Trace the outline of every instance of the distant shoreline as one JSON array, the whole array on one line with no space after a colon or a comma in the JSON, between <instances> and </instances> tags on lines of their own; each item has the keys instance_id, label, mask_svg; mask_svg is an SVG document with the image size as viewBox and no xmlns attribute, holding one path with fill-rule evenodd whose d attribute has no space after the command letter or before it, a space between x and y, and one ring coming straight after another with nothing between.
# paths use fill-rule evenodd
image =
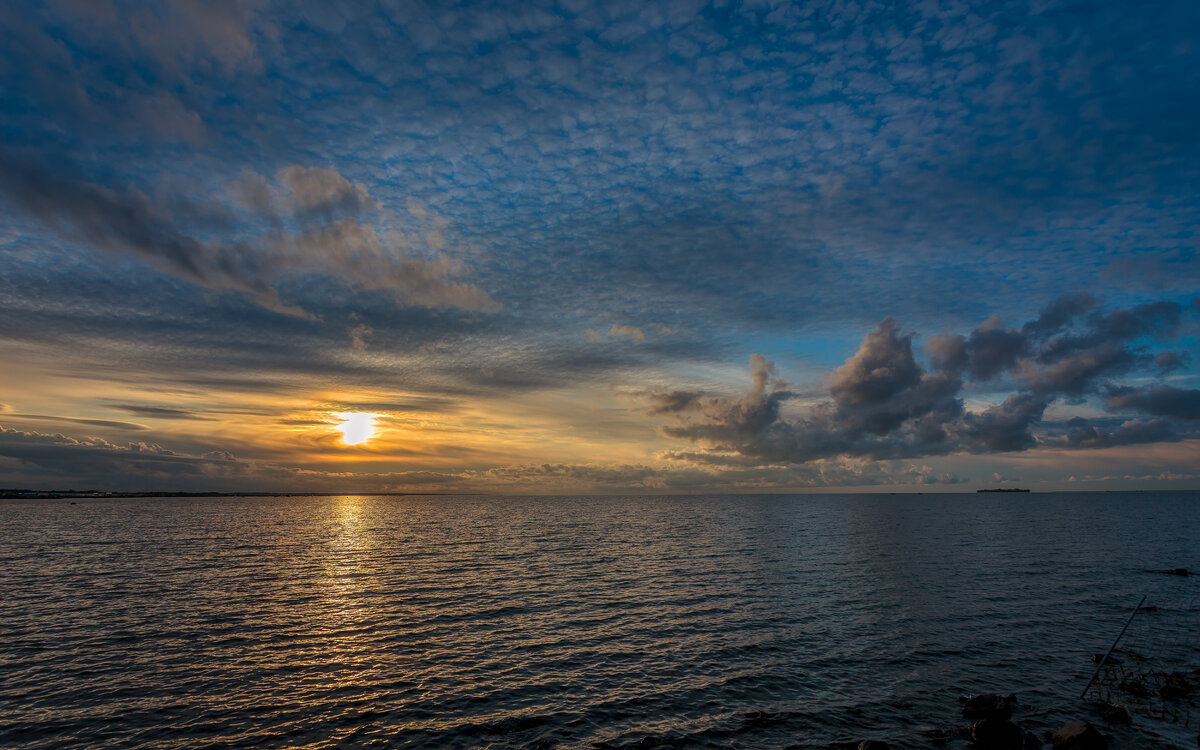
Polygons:
<instances>
[{"instance_id":1,"label":"distant shoreline","mask_svg":"<svg viewBox=\"0 0 1200 750\"><path fill-rule=\"evenodd\" d=\"M567 497L627 496L648 497L699 497L731 494L723 491L679 493L599 492L518 493L466 491L432 491L414 492L392 491L298 492L246 491L242 492L164 491L43 490L0 488L0 500L25 499L71 499L234 498L346 497L465 496L532 497L546 496ZM1022 488L984 488L972 491L964 489L956 492L938 492L882 490L874 492L826 490L794 490L736 493L747 495L809 495L816 494L839 495L901 496L990 494L994 493L1051 494L1140 493L1200 493L1200 489L1070 490L1033 490Z\"/></svg>"},{"instance_id":2,"label":"distant shoreline","mask_svg":"<svg viewBox=\"0 0 1200 750\"><path fill-rule=\"evenodd\" d=\"M82 499L133 498L228 498L251 497L317 497L362 496L463 495L475 495L486 493L456 492L451 493L441 492L200 492L166 491L125 492L86 490L81 491L69 490L16 490L0 489L0 499Z\"/></svg>"}]
</instances>

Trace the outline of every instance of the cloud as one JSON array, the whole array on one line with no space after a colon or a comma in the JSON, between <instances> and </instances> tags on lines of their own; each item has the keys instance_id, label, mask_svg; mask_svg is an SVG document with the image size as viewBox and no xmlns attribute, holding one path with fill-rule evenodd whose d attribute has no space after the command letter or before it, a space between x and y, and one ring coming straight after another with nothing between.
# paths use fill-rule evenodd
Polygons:
<instances>
[{"instance_id":1,"label":"cloud","mask_svg":"<svg viewBox=\"0 0 1200 750\"><path fill-rule=\"evenodd\" d=\"M235 203L252 212L267 215L272 215L276 213L274 192L271 185L264 176L251 170L244 170L229 185L228 191Z\"/></svg>"},{"instance_id":2,"label":"cloud","mask_svg":"<svg viewBox=\"0 0 1200 750\"><path fill-rule=\"evenodd\" d=\"M1138 341L1169 336L1179 324L1182 307L1170 302L1106 311L1088 296L1072 296L1053 302L1034 320L1020 328L1006 328L994 317L966 336L942 335L927 344L932 369L927 371L913 356L913 336L902 334L898 323L889 316L864 337L857 351L829 376L828 398L785 416L780 406L796 397L783 381L771 378L775 367L756 354L751 361L752 387L744 396L704 398L699 393L685 390L645 394L646 413L672 418L661 430L666 436L690 441L709 451L740 456L752 461L803 463L839 456L885 459L956 453L999 453L1023 451L1040 446L1090 448L1180 439L1190 433L1164 420L1131 420L1112 431L1101 431L1085 421L1074 421L1064 435L1037 435L1047 408L1057 399L1098 391L1104 382L1138 364L1150 366L1155 360ZM1109 388L1106 404L1111 410L1134 409L1173 419L1200 419L1200 392L1160 386L1146 390ZM1005 371L1019 390L996 404L972 412L964 407L962 391L992 380Z\"/></svg>"},{"instance_id":3,"label":"cloud","mask_svg":"<svg viewBox=\"0 0 1200 750\"><path fill-rule=\"evenodd\" d=\"M205 421L211 420L211 418L188 411L180 409L132 404L114 404L113 408L140 416L163 419L171 419Z\"/></svg>"},{"instance_id":4,"label":"cloud","mask_svg":"<svg viewBox=\"0 0 1200 750\"><path fill-rule=\"evenodd\" d=\"M1191 359L1190 355L1185 352L1165 351L1155 355L1154 360L1155 365L1159 368L1160 373L1164 374L1181 369L1187 366Z\"/></svg>"},{"instance_id":5,"label":"cloud","mask_svg":"<svg viewBox=\"0 0 1200 750\"><path fill-rule=\"evenodd\" d=\"M134 423L103 419L70 417L53 415L25 414L6 412L8 418L19 420L51 421L56 422L82 424L113 429L131 431L142 431L148 429L146 426Z\"/></svg>"},{"instance_id":6,"label":"cloud","mask_svg":"<svg viewBox=\"0 0 1200 750\"><path fill-rule=\"evenodd\" d=\"M353 287L390 293L399 303L433 308L449 307L472 311L496 312L501 306L475 284L457 280L467 272L462 263L442 254L428 259L404 255L393 235L379 233L374 226L363 224L351 218L344 218L308 231L296 234L276 234L265 244L271 251L267 265L278 274L318 272L346 281Z\"/></svg>"},{"instance_id":7,"label":"cloud","mask_svg":"<svg viewBox=\"0 0 1200 750\"><path fill-rule=\"evenodd\" d=\"M900 335L898 322L886 317L863 341L858 351L831 376L830 392L837 406L837 421L851 438L862 434L885 435L909 421L933 443L942 440L940 424L959 415L962 408L956 396L962 382L955 374L944 372L925 373L916 363L912 349L912 337Z\"/></svg>"},{"instance_id":8,"label":"cloud","mask_svg":"<svg viewBox=\"0 0 1200 750\"><path fill-rule=\"evenodd\" d=\"M639 344L645 343L647 339L645 331L637 326L615 324L610 326L606 333L591 328L585 329L585 335L588 341L594 343L600 342L606 338L627 338ZM658 324L651 324L654 330L665 335L673 334L674 330Z\"/></svg>"},{"instance_id":9,"label":"cloud","mask_svg":"<svg viewBox=\"0 0 1200 750\"><path fill-rule=\"evenodd\" d=\"M350 334L352 348L358 351L366 351L366 338L374 333L374 329L365 324L361 323L349 329L349 336Z\"/></svg>"},{"instance_id":10,"label":"cloud","mask_svg":"<svg viewBox=\"0 0 1200 750\"><path fill-rule=\"evenodd\" d=\"M647 393L642 397L650 403L645 413L653 415L665 414L682 412L693 408L704 394L700 391L673 391L666 393Z\"/></svg>"},{"instance_id":11,"label":"cloud","mask_svg":"<svg viewBox=\"0 0 1200 750\"><path fill-rule=\"evenodd\" d=\"M1019 328L1007 328L995 315L966 336L946 335L935 337L926 346L935 368L950 373L962 372L974 382L982 383L1007 373L1032 392L1051 397L1062 395L1077 397L1092 391L1103 378L1119 375L1155 359L1133 343L1142 338L1163 339L1172 336L1181 322L1184 306L1173 302L1155 302L1124 310L1106 311L1088 294L1064 295L1048 305L1036 319ZM1162 363L1169 367L1174 360L1168 352Z\"/></svg>"},{"instance_id":12,"label":"cloud","mask_svg":"<svg viewBox=\"0 0 1200 750\"><path fill-rule=\"evenodd\" d=\"M1160 417L1188 420L1200 420L1200 390L1192 389L1180 389L1167 385L1158 385L1147 388L1138 389L1126 387L1119 387L1108 390L1105 400L1105 406L1111 411L1121 411L1134 410Z\"/></svg>"},{"instance_id":13,"label":"cloud","mask_svg":"<svg viewBox=\"0 0 1200 750\"><path fill-rule=\"evenodd\" d=\"M1045 394L1060 394L1076 397L1093 389L1100 378L1123 374L1137 364L1143 364L1154 359L1129 343L1143 337L1161 339L1172 335L1179 325L1183 310L1181 304L1170 302L1158 302L1138 306L1127 310L1114 310L1105 314L1098 311L1072 330L1064 323L1058 327L1039 330L1026 342L1031 355L1013 365L1012 373L1032 390Z\"/></svg>"},{"instance_id":14,"label":"cloud","mask_svg":"<svg viewBox=\"0 0 1200 750\"><path fill-rule=\"evenodd\" d=\"M294 315L305 315L300 309L282 302L277 293L258 273L259 257L250 247L202 241L184 232L162 207L137 190L120 191L89 183L69 180L31 166L0 159L0 190L18 207L67 240L112 254L132 254L156 268L206 288L236 290L247 294L267 309Z\"/></svg>"},{"instance_id":15,"label":"cloud","mask_svg":"<svg viewBox=\"0 0 1200 750\"><path fill-rule=\"evenodd\" d=\"M243 292L265 309L311 319L313 315L281 299L275 285L295 275L317 273L341 280L354 288L388 292L400 304L493 311L500 307L478 286L458 279L467 272L462 264L446 256L424 258L406 255L389 235L380 236L375 227L346 216L295 232L280 229L249 239L236 232L225 240L201 239L201 235L237 226L236 217L204 215L196 205L157 203L136 189L118 190L62 177L31 165L0 159L0 189L16 206L69 241L112 254L130 254L161 270L205 288ZM298 168L283 170L281 177L298 209L330 215L337 210L358 210L370 201L363 187L354 185L329 170ZM238 200L251 205L263 204L262 183L243 173L231 190ZM185 223L201 220L208 231L191 233Z\"/></svg>"},{"instance_id":16,"label":"cloud","mask_svg":"<svg viewBox=\"0 0 1200 750\"><path fill-rule=\"evenodd\" d=\"M211 62L228 74L242 67L255 71L261 64L249 32L250 19L246 4L232 0L171 0L151 5L121 3L110 0L55 0L49 4L79 35L110 54L129 56L152 61L160 74L181 78L197 67Z\"/></svg>"},{"instance_id":17,"label":"cloud","mask_svg":"<svg viewBox=\"0 0 1200 750\"><path fill-rule=\"evenodd\" d=\"M639 342L644 342L646 337L643 331L637 327L626 325L613 325L608 331L608 336L613 337L627 337Z\"/></svg>"},{"instance_id":18,"label":"cloud","mask_svg":"<svg viewBox=\"0 0 1200 750\"><path fill-rule=\"evenodd\" d=\"M965 440L966 445L978 452L1009 452L1026 450L1035 446L1037 442L1030 429L1041 420L1050 400L1028 393L1009 395L1004 402L980 412L964 414L962 424L956 430Z\"/></svg>"},{"instance_id":19,"label":"cloud","mask_svg":"<svg viewBox=\"0 0 1200 750\"><path fill-rule=\"evenodd\" d=\"M1164 420L1150 420L1134 419L1123 422L1114 429L1108 430L1096 425L1084 418L1073 418L1067 422L1066 431L1063 435L1051 437L1045 440L1046 445L1073 448L1104 448L1149 443L1172 442L1184 439L1171 422Z\"/></svg>"},{"instance_id":20,"label":"cloud","mask_svg":"<svg viewBox=\"0 0 1200 750\"><path fill-rule=\"evenodd\" d=\"M132 442L121 445L96 437L75 438L60 434L26 432L0 425L0 454L64 479L92 479L120 487L130 481L143 482L147 480L174 481L189 478L226 475L235 469L235 462L225 457L191 456L174 452L154 443Z\"/></svg>"},{"instance_id":21,"label":"cloud","mask_svg":"<svg viewBox=\"0 0 1200 750\"><path fill-rule=\"evenodd\" d=\"M998 318L993 317L971 333L965 347L969 358L971 379L978 381L985 381L1012 367L1019 356L1023 355L1026 345L1025 336L1022 331L1005 329Z\"/></svg>"},{"instance_id":22,"label":"cloud","mask_svg":"<svg viewBox=\"0 0 1200 750\"><path fill-rule=\"evenodd\" d=\"M278 171L277 178L280 184L287 192L293 210L297 212L331 214L336 211L356 213L368 208L377 208L378 204L372 199L364 185L350 182L335 170L330 168L291 165Z\"/></svg>"},{"instance_id":23,"label":"cloud","mask_svg":"<svg viewBox=\"0 0 1200 750\"><path fill-rule=\"evenodd\" d=\"M848 2L635 5L394 2L342 7L306 0L290 5L287 24L259 2L15 0L0 7L0 92L8 161L33 166L48 190L3 176L0 326L9 355L33 349L127 382L287 394L321 381L473 395L574 388L614 378L657 384L664 398L644 403L657 419L706 441L779 457L935 454L1044 440L1051 427L1035 418L1039 404L1090 403L1124 381L1148 389L1169 368L1179 388L1196 387L1186 368L1158 351L1169 326L1126 336L1116 318L1105 325L1099 295L1126 309L1149 298L1192 298L1200 280L1193 228L1198 210L1200 61L1191 2L1166 0L1147 14L1128 4L1104 9L1068 4L877 4ZM788 368L796 351L823 367L829 352L855 343L887 315L904 324L866 352L878 367L844 370L838 397L824 388L817 404L770 385L754 396L714 387L701 372L758 350ZM1066 285L1095 290L1037 311ZM369 352L352 349L357 325L370 327ZM666 342L657 324L695 337ZM1001 406L1011 393L1028 398L1007 412ZM947 334L922 347L916 331ZM34 212L15 196L43 197Z\"/></svg>"},{"instance_id":24,"label":"cloud","mask_svg":"<svg viewBox=\"0 0 1200 750\"><path fill-rule=\"evenodd\" d=\"M353 472L292 467L268 462L240 460L229 452L221 449L186 454L145 442L117 444L99 438L25 432L0 425L0 457L11 459L25 467L22 474L43 485L69 484L108 489L169 489L262 491L301 487L310 491L439 491L545 492L549 491L646 492L682 492L813 487L837 484L932 484L961 482L952 473L932 471L929 467L823 463L813 467L762 467L744 465L718 471L711 467L629 464L530 463L445 471Z\"/></svg>"}]
</instances>

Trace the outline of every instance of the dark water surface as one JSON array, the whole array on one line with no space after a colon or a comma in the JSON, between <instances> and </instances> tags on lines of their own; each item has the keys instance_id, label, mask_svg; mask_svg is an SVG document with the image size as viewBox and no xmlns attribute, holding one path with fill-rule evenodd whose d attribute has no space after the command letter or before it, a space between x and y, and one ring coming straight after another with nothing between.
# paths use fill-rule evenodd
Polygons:
<instances>
[{"instance_id":1,"label":"dark water surface","mask_svg":"<svg viewBox=\"0 0 1200 750\"><path fill-rule=\"evenodd\" d=\"M389 497L0 501L0 745L7 747L300 747L561 748L682 746L758 748L817 747L875 737L899 747L968 747L950 732L960 724L958 695L991 690L1016 691L1022 703L1016 719L1038 733L1091 713L1077 697L1091 673L1088 655L1105 649L1142 593L1163 606L1158 615L1194 623L1200 578L1149 574L1148 568L1200 567L1200 494L1111 493L1026 495L615 497ZM1143 722L1115 732L1119 747L1145 747L1163 727Z\"/></svg>"}]
</instances>

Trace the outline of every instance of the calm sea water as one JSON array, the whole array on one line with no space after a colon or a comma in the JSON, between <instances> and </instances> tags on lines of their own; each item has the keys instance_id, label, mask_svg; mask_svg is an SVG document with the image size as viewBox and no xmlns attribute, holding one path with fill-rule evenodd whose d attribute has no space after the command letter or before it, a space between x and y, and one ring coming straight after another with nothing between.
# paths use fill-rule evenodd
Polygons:
<instances>
[{"instance_id":1,"label":"calm sea water","mask_svg":"<svg viewBox=\"0 0 1200 750\"><path fill-rule=\"evenodd\" d=\"M414 748L821 747L879 737L898 747L964 747L957 696L982 691L1016 691L1021 702L1016 720L1038 733L1092 713L1078 697L1092 670L1088 655L1105 650L1140 596L1147 594L1174 631L1196 625L1200 577L1181 578L1146 572L1156 568L1200 567L1200 494L1025 494L1021 495L622 497L385 497L0 501L0 745L8 747L410 747ZM1186 732L1145 721L1115 732L1119 747L1149 747L1151 736L1195 738L1195 720ZM1187 656L1197 636L1181 638Z\"/></svg>"}]
</instances>

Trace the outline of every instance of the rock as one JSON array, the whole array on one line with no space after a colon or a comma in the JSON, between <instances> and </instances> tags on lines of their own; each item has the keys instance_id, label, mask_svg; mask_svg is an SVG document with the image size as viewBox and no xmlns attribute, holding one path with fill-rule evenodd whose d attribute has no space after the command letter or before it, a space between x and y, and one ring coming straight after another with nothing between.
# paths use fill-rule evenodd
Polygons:
<instances>
[{"instance_id":1,"label":"rock","mask_svg":"<svg viewBox=\"0 0 1200 750\"><path fill-rule=\"evenodd\" d=\"M973 719L996 718L1007 719L1011 717L1017 701L1016 695L1011 693L1006 695L996 694L981 694L965 700L962 712L964 718Z\"/></svg>"},{"instance_id":2,"label":"rock","mask_svg":"<svg viewBox=\"0 0 1200 750\"><path fill-rule=\"evenodd\" d=\"M1186 576L1190 575L1190 571L1185 568L1177 568L1163 571L1169 575L1180 576Z\"/></svg>"},{"instance_id":3,"label":"rock","mask_svg":"<svg viewBox=\"0 0 1200 750\"><path fill-rule=\"evenodd\" d=\"M1141 698L1146 698L1151 696L1152 692L1148 686L1143 682L1135 677L1129 677L1121 680L1117 688L1130 695Z\"/></svg>"},{"instance_id":4,"label":"rock","mask_svg":"<svg viewBox=\"0 0 1200 750\"><path fill-rule=\"evenodd\" d=\"M1027 731L1024 736L1022 750L1040 750L1043 745L1042 741L1032 732Z\"/></svg>"},{"instance_id":5,"label":"rock","mask_svg":"<svg viewBox=\"0 0 1200 750\"><path fill-rule=\"evenodd\" d=\"M1022 750L1023 737L1020 729L1017 725L1005 718L994 717L979 720L971 727L971 738L977 747L987 750Z\"/></svg>"},{"instance_id":6,"label":"rock","mask_svg":"<svg viewBox=\"0 0 1200 750\"><path fill-rule=\"evenodd\" d=\"M1171 672L1166 678L1163 684L1159 689L1159 693L1162 698L1175 701L1180 700L1191 694L1193 687L1185 675L1179 672Z\"/></svg>"},{"instance_id":7,"label":"rock","mask_svg":"<svg viewBox=\"0 0 1200 750\"><path fill-rule=\"evenodd\" d=\"M886 742L877 740L864 740L858 744L857 750L890 750L890 746Z\"/></svg>"},{"instance_id":8,"label":"rock","mask_svg":"<svg viewBox=\"0 0 1200 750\"><path fill-rule=\"evenodd\" d=\"M1052 743L1054 750L1107 750L1109 738L1102 734L1092 725L1085 721L1074 721L1065 725L1055 732L1052 737Z\"/></svg>"},{"instance_id":9,"label":"rock","mask_svg":"<svg viewBox=\"0 0 1200 750\"><path fill-rule=\"evenodd\" d=\"M1099 715L1107 721L1114 723L1128 724L1132 723L1132 716L1130 712L1126 707L1112 704L1103 704L1098 709Z\"/></svg>"}]
</instances>

